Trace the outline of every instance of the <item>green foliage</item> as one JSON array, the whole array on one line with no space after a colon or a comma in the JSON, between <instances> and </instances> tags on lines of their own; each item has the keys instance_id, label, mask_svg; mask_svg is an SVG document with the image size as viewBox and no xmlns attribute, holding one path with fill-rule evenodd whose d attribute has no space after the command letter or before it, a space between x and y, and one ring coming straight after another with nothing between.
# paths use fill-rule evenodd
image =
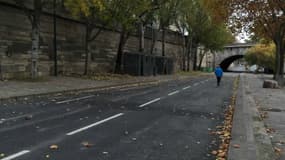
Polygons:
<instances>
[{"instance_id":1,"label":"green foliage","mask_svg":"<svg viewBox=\"0 0 285 160\"><path fill-rule=\"evenodd\" d=\"M204 46L207 49L213 51L222 50L225 44L232 43L234 40L234 38L231 32L227 29L225 25L221 24L218 25L212 24L207 27L209 28L205 28L205 32L201 38L201 42Z\"/></svg>"},{"instance_id":2,"label":"green foliage","mask_svg":"<svg viewBox=\"0 0 285 160\"><path fill-rule=\"evenodd\" d=\"M147 0L108 0L110 1L105 1L105 7L106 11L105 13L109 19L113 22L113 28L122 29L126 31L131 31L136 28L136 24L140 21L145 14L152 9L152 5L151 1Z\"/></svg>"},{"instance_id":3,"label":"green foliage","mask_svg":"<svg viewBox=\"0 0 285 160\"><path fill-rule=\"evenodd\" d=\"M205 49L214 51L222 49L224 45L233 41L233 36L226 26L224 22L220 20L218 21L213 19L218 16L211 11L206 4L203 0L191 0L193 1L185 0L181 0L179 9L178 20L177 25L178 23L179 28L185 28L189 33L191 38L193 38L196 42L205 47Z\"/></svg>"},{"instance_id":4,"label":"green foliage","mask_svg":"<svg viewBox=\"0 0 285 160\"><path fill-rule=\"evenodd\" d=\"M184 0L158 0L159 9L157 14L157 18L158 18L160 24L160 28L164 29L164 28L169 26L170 25L175 23L175 20L178 16L179 10L182 8L180 8L183 1Z\"/></svg>"},{"instance_id":5,"label":"green foliage","mask_svg":"<svg viewBox=\"0 0 285 160\"><path fill-rule=\"evenodd\" d=\"M275 70L274 67L275 69L275 45L272 43L268 43L270 44L258 44L251 48L247 50L245 57L245 60L251 65L257 64L256 65Z\"/></svg>"},{"instance_id":6,"label":"green foliage","mask_svg":"<svg viewBox=\"0 0 285 160\"><path fill-rule=\"evenodd\" d=\"M103 20L106 20L105 16L105 12L104 0L65 0L65 4L66 8L70 11L73 16L79 19L83 20L89 24L93 24L96 22L101 22L101 24Z\"/></svg>"}]
</instances>

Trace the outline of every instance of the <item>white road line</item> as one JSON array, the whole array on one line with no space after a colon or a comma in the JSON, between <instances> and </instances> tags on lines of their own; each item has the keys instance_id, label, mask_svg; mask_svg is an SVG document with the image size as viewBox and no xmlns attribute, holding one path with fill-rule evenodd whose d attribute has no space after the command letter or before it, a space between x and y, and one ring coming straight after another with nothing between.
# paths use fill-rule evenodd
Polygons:
<instances>
[{"instance_id":1,"label":"white road line","mask_svg":"<svg viewBox=\"0 0 285 160\"><path fill-rule=\"evenodd\" d=\"M184 87L183 90L185 90L191 88L193 86L186 86L188 87Z\"/></svg>"},{"instance_id":2,"label":"white road line","mask_svg":"<svg viewBox=\"0 0 285 160\"><path fill-rule=\"evenodd\" d=\"M139 106L140 108L146 106L150 104L158 101L162 99L161 98L157 98L153 100Z\"/></svg>"},{"instance_id":3,"label":"white road line","mask_svg":"<svg viewBox=\"0 0 285 160\"><path fill-rule=\"evenodd\" d=\"M117 114L108 118L105 119L89 125L84 127L68 133L66 135L70 136L86 130L88 129L96 126L111 120L119 117L124 115L124 113L121 113Z\"/></svg>"},{"instance_id":4,"label":"white road line","mask_svg":"<svg viewBox=\"0 0 285 160\"><path fill-rule=\"evenodd\" d=\"M90 98L95 96L96 95L91 95L89 96L81 97L73 99L63 101L57 102L55 103L57 104L61 104L75 101L86 99Z\"/></svg>"},{"instance_id":5,"label":"white road line","mask_svg":"<svg viewBox=\"0 0 285 160\"><path fill-rule=\"evenodd\" d=\"M196 86L200 84L198 83L194 83L193 87L194 86Z\"/></svg>"},{"instance_id":6,"label":"white road line","mask_svg":"<svg viewBox=\"0 0 285 160\"><path fill-rule=\"evenodd\" d=\"M170 93L169 92L168 96L171 96L176 94L180 92L181 91L175 91Z\"/></svg>"},{"instance_id":7,"label":"white road line","mask_svg":"<svg viewBox=\"0 0 285 160\"><path fill-rule=\"evenodd\" d=\"M11 160L26 154L30 152L29 150L25 150L21 151L12 155L9 156L2 159L0 160Z\"/></svg>"}]
</instances>

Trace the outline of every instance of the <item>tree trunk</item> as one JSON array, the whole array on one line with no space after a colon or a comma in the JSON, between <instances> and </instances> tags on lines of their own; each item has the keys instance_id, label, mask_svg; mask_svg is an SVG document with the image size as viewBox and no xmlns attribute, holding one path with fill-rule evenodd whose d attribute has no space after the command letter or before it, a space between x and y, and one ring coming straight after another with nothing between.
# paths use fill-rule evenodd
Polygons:
<instances>
[{"instance_id":1,"label":"tree trunk","mask_svg":"<svg viewBox=\"0 0 285 160\"><path fill-rule=\"evenodd\" d=\"M40 31L39 27L40 23L40 16L42 8L42 1L40 0L34 0L33 3L34 7L34 11L31 16L32 32L32 43L31 60L31 75L32 79L34 79L38 77L38 63L39 51Z\"/></svg>"},{"instance_id":2,"label":"tree trunk","mask_svg":"<svg viewBox=\"0 0 285 160\"><path fill-rule=\"evenodd\" d=\"M162 55L164 58L165 54L165 34L166 32L164 26L162 29Z\"/></svg>"},{"instance_id":3,"label":"tree trunk","mask_svg":"<svg viewBox=\"0 0 285 160\"><path fill-rule=\"evenodd\" d=\"M90 70L91 54L91 47L90 42L91 44L90 38L90 34L91 34L89 26L90 25L86 25L86 29L85 42L85 60L84 71L84 75L88 75L90 74Z\"/></svg>"},{"instance_id":4,"label":"tree trunk","mask_svg":"<svg viewBox=\"0 0 285 160\"><path fill-rule=\"evenodd\" d=\"M191 53L192 55L192 48L193 42L192 44L193 40L191 36L190 40L187 45L187 71L190 71L190 58L191 60L190 55Z\"/></svg>"},{"instance_id":5,"label":"tree trunk","mask_svg":"<svg viewBox=\"0 0 285 160\"><path fill-rule=\"evenodd\" d=\"M54 59L54 76L58 76L58 72L57 57L57 25L56 10L56 0L53 0L53 43Z\"/></svg>"},{"instance_id":6,"label":"tree trunk","mask_svg":"<svg viewBox=\"0 0 285 160\"><path fill-rule=\"evenodd\" d=\"M283 54L282 51L283 53L282 39L277 38L274 42L276 46L276 51L275 68L275 73L274 78L279 84L283 86L283 73L281 72L285 72L283 70L283 63L282 65L281 62L282 60L282 63L285 61L280 59L282 58L280 57L284 58Z\"/></svg>"},{"instance_id":7,"label":"tree trunk","mask_svg":"<svg viewBox=\"0 0 285 160\"><path fill-rule=\"evenodd\" d=\"M285 42L281 41L280 50L280 57L279 64L280 62L279 67L280 65L279 73L279 77L278 82L280 86L284 86L284 43Z\"/></svg>"},{"instance_id":8,"label":"tree trunk","mask_svg":"<svg viewBox=\"0 0 285 160\"><path fill-rule=\"evenodd\" d=\"M193 53L193 70L196 71L197 69L197 45L195 42L192 49Z\"/></svg>"},{"instance_id":9,"label":"tree trunk","mask_svg":"<svg viewBox=\"0 0 285 160\"><path fill-rule=\"evenodd\" d=\"M153 54L155 45L157 40L157 35L156 31L157 33L156 29L153 29L152 27L152 41L150 51L151 54Z\"/></svg>"},{"instance_id":10,"label":"tree trunk","mask_svg":"<svg viewBox=\"0 0 285 160\"><path fill-rule=\"evenodd\" d=\"M140 37L139 42L139 52L144 52L144 26L142 22L141 22L139 26Z\"/></svg>"},{"instance_id":11,"label":"tree trunk","mask_svg":"<svg viewBox=\"0 0 285 160\"><path fill-rule=\"evenodd\" d=\"M186 47L187 49L186 42L186 37L184 36L184 32L182 35L183 42L182 47L182 70L185 71L186 69L186 52L187 54L186 50L187 51Z\"/></svg>"},{"instance_id":12,"label":"tree trunk","mask_svg":"<svg viewBox=\"0 0 285 160\"><path fill-rule=\"evenodd\" d=\"M115 73L122 73L122 69L121 66L122 68L123 57L123 53L124 47L127 41L128 37L128 32L127 34L125 30L123 30L120 34L119 47L118 45L117 56L115 68Z\"/></svg>"},{"instance_id":13,"label":"tree trunk","mask_svg":"<svg viewBox=\"0 0 285 160\"><path fill-rule=\"evenodd\" d=\"M39 33L39 29L38 25L34 24L33 23L32 30L32 44L31 61L31 75L32 79L34 79L38 77L38 64L39 48L39 41L40 37Z\"/></svg>"},{"instance_id":14,"label":"tree trunk","mask_svg":"<svg viewBox=\"0 0 285 160\"><path fill-rule=\"evenodd\" d=\"M212 70L213 68L213 71L216 66L216 55L213 51L212 55L213 53L213 57Z\"/></svg>"},{"instance_id":15,"label":"tree trunk","mask_svg":"<svg viewBox=\"0 0 285 160\"><path fill-rule=\"evenodd\" d=\"M198 68L198 70L201 70L202 63L206 52L204 51L205 52L200 51L200 55L199 59L200 57Z\"/></svg>"}]
</instances>

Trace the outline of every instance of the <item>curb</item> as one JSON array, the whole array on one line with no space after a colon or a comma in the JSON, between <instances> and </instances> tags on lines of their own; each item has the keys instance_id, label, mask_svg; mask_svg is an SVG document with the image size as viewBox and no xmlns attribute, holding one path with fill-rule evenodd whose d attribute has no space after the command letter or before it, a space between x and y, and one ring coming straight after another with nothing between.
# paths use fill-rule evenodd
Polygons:
<instances>
[{"instance_id":1,"label":"curb","mask_svg":"<svg viewBox=\"0 0 285 160\"><path fill-rule=\"evenodd\" d=\"M85 88L72 89L68 89L59 91L54 91L42 93L31 94L16 96L7 97L3 98L0 98L0 102L7 100L17 100L23 98L33 98L43 96L53 95L62 93L63 94L71 94L75 92L80 92L82 93L87 92L91 92L98 91L115 89L132 87L133 86L138 86L153 85L164 82L171 81L169 80L163 80L165 81L157 80L150 80L148 81L141 81L126 83L117 84L101 86Z\"/></svg>"},{"instance_id":2,"label":"curb","mask_svg":"<svg viewBox=\"0 0 285 160\"><path fill-rule=\"evenodd\" d=\"M100 86L84 88L73 89L69 89L57 91L52 91L48 92L31 94L15 96L0 98L0 102L7 100L18 100L22 98L33 98L43 96L53 95L62 93L63 94L71 94L75 92L81 92L79 93L90 92L105 90L108 90L122 88L126 88L134 86L138 86L153 85L161 83L179 79L186 79L195 77L206 76L210 76L208 75L201 75L199 76L183 76L178 78L176 77L168 79L160 80L148 80L136 81L127 83L123 83L110 85Z\"/></svg>"}]
</instances>

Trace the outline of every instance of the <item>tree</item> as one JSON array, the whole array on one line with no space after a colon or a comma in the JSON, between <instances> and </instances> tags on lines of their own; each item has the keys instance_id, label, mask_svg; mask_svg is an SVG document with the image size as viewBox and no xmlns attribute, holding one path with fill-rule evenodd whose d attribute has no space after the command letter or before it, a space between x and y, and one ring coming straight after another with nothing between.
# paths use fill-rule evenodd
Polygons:
<instances>
[{"instance_id":1,"label":"tree","mask_svg":"<svg viewBox=\"0 0 285 160\"><path fill-rule=\"evenodd\" d=\"M189 11L192 11L193 1L183 0L181 0L179 8L177 12L177 16L175 21L175 25L180 33L182 37L182 70L185 71L187 70L186 67L186 59L187 61L187 67L189 72L190 59L189 52L187 51L189 47L186 46L190 43L188 43L188 33L189 33L187 29L188 23L187 19L189 15Z\"/></svg>"},{"instance_id":2,"label":"tree","mask_svg":"<svg viewBox=\"0 0 285 160\"><path fill-rule=\"evenodd\" d=\"M156 14L157 10L161 8L161 6L159 5L157 0L152 0L150 4L150 9L145 11L141 16L139 19L139 50L140 52L144 52L144 34L145 26L147 25L151 25L152 33L153 33L152 37L152 41L150 53L151 55L153 52L153 51L156 39L157 38L155 33L156 33L155 29L153 28L153 24L156 18Z\"/></svg>"},{"instance_id":3,"label":"tree","mask_svg":"<svg viewBox=\"0 0 285 160\"><path fill-rule=\"evenodd\" d=\"M14 0L15 3L23 9L29 20L31 24L32 30L31 38L32 42L31 57L31 77L34 79L38 77L38 58L39 54L40 38L40 19L43 7L44 6L50 1L48 0L33 0L32 3L32 5L30 1L17 0Z\"/></svg>"},{"instance_id":4,"label":"tree","mask_svg":"<svg viewBox=\"0 0 285 160\"><path fill-rule=\"evenodd\" d=\"M147 0L114 0L110 1L105 1L105 7L106 13L105 11L106 16L110 18L112 20L113 24L113 28L120 31L120 36L119 43L117 51L116 63L115 68L115 73L120 73L121 71L122 62L124 47L130 35L136 28L137 24L141 21L141 17L143 16L152 9L151 1Z\"/></svg>"},{"instance_id":5,"label":"tree","mask_svg":"<svg viewBox=\"0 0 285 160\"><path fill-rule=\"evenodd\" d=\"M234 41L234 38L232 34L226 27L224 24L211 24L205 28L204 36L201 37L201 46L202 44L204 48L202 53L201 51L200 61L198 67L198 69L201 69L201 65L204 57L207 52L209 51L213 54L216 50L217 51L223 50L224 45L231 43Z\"/></svg>"},{"instance_id":6,"label":"tree","mask_svg":"<svg viewBox=\"0 0 285 160\"><path fill-rule=\"evenodd\" d=\"M187 57L183 58L187 61L186 70L189 71L190 69L190 59L192 56L193 62L193 68L195 71L196 67L196 59L197 61L196 48L198 43L197 34L195 33L198 33L200 28L203 28L205 26L200 22L204 21L204 15L200 14L205 12L201 12L200 7L199 0L188 1L186 0L181 3L181 8L179 16L178 22L176 23L178 27L183 33L183 29L185 28L187 35L187 36L184 43L185 47L184 54ZM198 27L199 23L203 27ZM207 16L206 19L208 18Z\"/></svg>"},{"instance_id":7,"label":"tree","mask_svg":"<svg viewBox=\"0 0 285 160\"><path fill-rule=\"evenodd\" d=\"M270 42L272 43L263 44L261 43L254 46L247 50L246 54L245 55L245 60L251 65L257 65L266 68L271 69L275 72L274 73L276 72L275 67L275 55L276 49L274 43Z\"/></svg>"},{"instance_id":8,"label":"tree","mask_svg":"<svg viewBox=\"0 0 285 160\"><path fill-rule=\"evenodd\" d=\"M158 11L158 19L160 27L159 28L161 29L162 33L162 38L161 36L162 44L162 56L165 56L165 40L166 30L171 24L175 24L175 19L177 18L177 14L180 8L179 9L180 3L183 1L179 0L162 0L158 3L160 4L160 8Z\"/></svg>"},{"instance_id":9,"label":"tree","mask_svg":"<svg viewBox=\"0 0 285 160\"><path fill-rule=\"evenodd\" d=\"M108 21L109 20L111 15L106 15L104 0L84 0L80 1L76 0L65 0L65 5L69 10L72 14L72 15L80 20L84 21L86 25L85 42L85 60L84 75L86 75L90 74L91 51L91 44L100 34L103 28L101 27L107 25Z\"/></svg>"},{"instance_id":10,"label":"tree","mask_svg":"<svg viewBox=\"0 0 285 160\"><path fill-rule=\"evenodd\" d=\"M185 27L188 33L188 42L187 49L188 47L187 60L187 71L190 67L190 54L193 60L193 69L196 70L197 68L197 51L198 45L204 46L204 52L201 53L202 57L209 50L213 51L221 49L226 43L231 42L232 36L225 26L224 21L220 20L215 20L216 15L211 11L203 0L195 0L191 1L185 1L182 6L189 6L184 8L184 13L179 23L184 27ZM203 59L200 59L200 65L201 63Z\"/></svg>"},{"instance_id":11,"label":"tree","mask_svg":"<svg viewBox=\"0 0 285 160\"><path fill-rule=\"evenodd\" d=\"M272 40L276 47L276 52L275 54L276 58L274 79L278 81L280 85L284 85L284 48L285 42L284 44L285 28L285 4L283 0L261 0L257 1L247 0L221 0L227 4L227 9L230 13L229 20L229 24L232 29L237 32L241 32L245 31L248 32L252 32L257 36Z\"/></svg>"}]
</instances>

